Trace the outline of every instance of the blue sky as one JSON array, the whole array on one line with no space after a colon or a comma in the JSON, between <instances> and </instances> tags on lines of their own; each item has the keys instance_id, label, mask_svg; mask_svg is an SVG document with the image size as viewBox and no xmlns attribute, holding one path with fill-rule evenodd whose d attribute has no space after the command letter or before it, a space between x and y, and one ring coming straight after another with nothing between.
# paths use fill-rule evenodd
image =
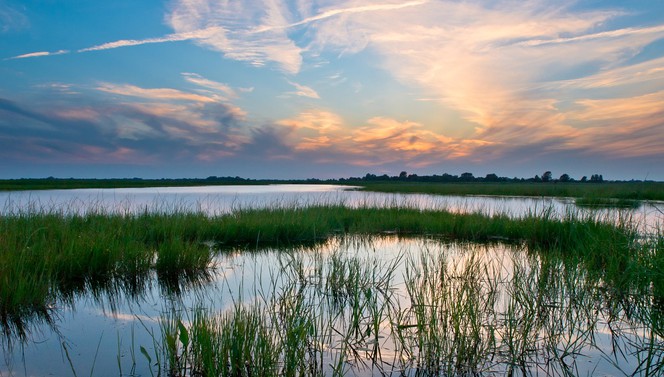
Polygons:
<instances>
[{"instance_id":1,"label":"blue sky","mask_svg":"<svg viewBox=\"0 0 664 377\"><path fill-rule=\"evenodd\" d=\"M610 179L664 179L664 2L651 0L601 1L375 0L371 1L187 0L157 1L30 1L0 0L0 178L37 177L205 177L210 175L261 178L330 178L370 173L395 175L403 170L419 174L472 173L527 177L549 170L556 176L567 173L576 178L599 173Z\"/></svg>"}]
</instances>

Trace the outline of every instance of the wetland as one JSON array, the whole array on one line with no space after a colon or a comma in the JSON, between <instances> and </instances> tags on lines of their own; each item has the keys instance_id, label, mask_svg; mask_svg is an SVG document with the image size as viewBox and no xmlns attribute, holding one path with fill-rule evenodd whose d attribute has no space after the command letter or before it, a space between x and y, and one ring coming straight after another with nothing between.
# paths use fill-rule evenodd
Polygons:
<instances>
[{"instance_id":1,"label":"wetland","mask_svg":"<svg viewBox=\"0 0 664 377\"><path fill-rule=\"evenodd\" d=\"M57 190L2 192L0 313L4 359L0 375L250 376L269 375L447 376L454 375L662 375L664 368L664 259L661 202L645 202L626 208L587 209L569 198L457 196L363 192L330 185L279 185L271 186L239 186Z\"/></svg>"}]
</instances>

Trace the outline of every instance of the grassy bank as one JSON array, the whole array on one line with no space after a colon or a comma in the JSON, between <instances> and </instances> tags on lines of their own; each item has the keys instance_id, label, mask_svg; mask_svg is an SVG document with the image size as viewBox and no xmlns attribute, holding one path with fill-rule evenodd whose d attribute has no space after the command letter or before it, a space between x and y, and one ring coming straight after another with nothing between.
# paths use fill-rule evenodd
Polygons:
<instances>
[{"instance_id":1,"label":"grassy bank","mask_svg":"<svg viewBox=\"0 0 664 377\"><path fill-rule=\"evenodd\" d=\"M494 196L565 197L581 198L588 202L598 201L598 199L640 200L664 200L664 182L606 182L598 184L573 182L569 183L537 183L533 182L515 183L418 183L399 182L401 183L377 183L363 184L363 190L370 191L392 193L416 193L446 195L489 195Z\"/></svg>"}]
</instances>

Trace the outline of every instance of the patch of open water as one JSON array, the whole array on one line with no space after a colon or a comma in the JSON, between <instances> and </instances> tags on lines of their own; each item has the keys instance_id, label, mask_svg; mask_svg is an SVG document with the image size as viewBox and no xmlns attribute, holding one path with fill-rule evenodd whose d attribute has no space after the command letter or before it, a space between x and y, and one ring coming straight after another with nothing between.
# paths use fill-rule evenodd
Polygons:
<instances>
[{"instance_id":1,"label":"patch of open water","mask_svg":"<svg viewBox=\"0 0 664 377\"><path fill-rule=\"evenodd\" d=\"M274 207L300 207L318 205L343 205L351 207L392 207L397 206L422 209L445 210L464 213L477 212L490 215L501 214L516 217L546 212L561 217L571 213L602 218L608 221L628 221L636 224L642 232L648 233L661 228L664 223L664 202L644 202L636 209L590 209L577 207L571 198L531 197L452 196L420 194L392 194L358 191L348 186L326 185L266 185L262 186L238 185L232 186L170 187L148 188L51 190L35 191L0 192L0 213L15 213L25 211L48 211L66 213L83 213L89 211L112 213L138 213L146 211L170 212L177 211L197 211L212 215L226 214L238 209Z\"/></svg>"},{"instance_id":2,"label":"patch of open water","mask_svg":"<svg viewBox=\"0 0 664 377\"><path fill-rule=\"evenodd\" d=\"M290 250L237 250L220 253L211 274L196 281L182 282L176 288L163 286L156 276L143 284L138 295L120 288L78 294L71 300L54 303L54 324L33 323L28 342L3 343L6 361L0 369L1 376L92 375L164 375L167 369L161 323L177 320L189 329L194 319L202 310L213 320L240 307L257 308L275 338L293 324L281 318L300 301L302 310L290 314L314 321L317 330L304 341L311 352L308 362L318 363L324 375L332 375L332 365L339 365L347 376L396 375L415 376L431 374L475 373L488 376L514 374L539 375L603 375L642 374L648 358L656 365L664 363L663 332L664 305L645 292L617 296L608 283L577 266L568 266L561 260L534 255L517 246L447 243L436 239L385 237L337 237L315 247Z\"/></svg>"}]
</instances>

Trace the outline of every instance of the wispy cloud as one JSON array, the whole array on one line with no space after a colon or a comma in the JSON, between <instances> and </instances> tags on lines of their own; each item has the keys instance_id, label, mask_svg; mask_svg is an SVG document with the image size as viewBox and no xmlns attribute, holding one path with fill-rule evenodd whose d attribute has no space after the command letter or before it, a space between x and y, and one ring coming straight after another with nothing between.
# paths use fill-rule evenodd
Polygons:
<instances>
[{"instance_id":1,"label":"wispy cloud","mask_svg":"<svg viewBox=\"0 0 664 377\"><path fill-rule=\"evenodd\" d=\"M59 51L50 52L46 51L34 52L20 55L4 59L7 60L24 59L28 58L41 57L50 56L61 55L69 53L71 51L65 50L57 50Z\"/></svg>"},{"instance_id":2,"label":"wispy cloud","mask_svg":"<svg viewBox=\"0 0 664 377\"><path fill-rule=\"evenodd\" d=\"M292 94L298 96L311 98L316 99L320 99L319 95L315 90L310 87L303 85L290 81L288 81L289 84L293 86L296 90L293 92L288 92L288 94Z\"/></svg>"},{"instance_id":3,"label":"wispy cloud","mask_svg":"<svg viewBox=\"0 0 664 377\"><path fill-rule=\"evenodd\" d=\"M175 42L191 40L204 40L210 38L219 33L223 33L223 28L215 26L212 27L184 32L171 34L161 37L142 39L133 39L113 41L77 50L78 53L106 50L118 48L148 44ZM60 51L50 52L44 51L29 53L5 59L5 60L60 55L70 53L70 50L58 50Z\"/></svg>"},{"instance_id":4,"label":"wispy cloud","mask_svg":"<svg viewBox=\"0 0 664 377\"><path fill-rule=\"evenodd\" d=\"M25 14L11 6L4 1L0 3L0 32L5 33L15 30L20 30L25 28L29 26L29 21Z\"/></svg>"},{"instance_id":5,"label":"wispy cloud","mask_svg":"<svg viewBox=\"0 0 664 377\"><path fill-rule=\"evenodd\" d=\"M664 25L660 25L655 27L633 28L626 28L582 35L573 37L546 39L535 39L517 43L518 45L529 46L540 46L544 45L581 42L596 40L602 40L626 37L638 35L658 34L661 35L664 31Z\"/></svg>"},{"instance_id":6,"label":"wispy cloud","mask_svg":"<svg viewBox=\"0 0 664 377\"><path fill-rule=\"evenodd\" d=\"M379 3L367 5L343 7L344 8L333 8L325 10L318 14L290 24L278 26L270 25L263 25L254 29L253 32L258 33L264 33L278 27L285 28L292 28L318 21L347 14L357 14L373 12L399 10L428 3L431 0L418 0L413 1L390 3Z\"/></svg>"},{"instance_id":7,"label":"wispy cloud","mask_svg":"<svg viewBox=\"0 0 664 377\"><path fill-rule=\"evenodd\" d=\"M182 75L186 81L207 89L210 89L227 97L228 98L237 98L238 96L235 90L226 84L210 80L198 74L194 73L182 73Z\"/></svg>"},{"instance_id":8,"label":"wispy cloud","mask_svg":"<svg viewBox=\"0 0 664 377\"><path fill-rule=\"evenodd\" d=\"M219 27L209 27L206 28L179 33L170 34L163 37L152 38L136 40L121 40L102 44L78 50L78 52L84 52L104 50L132 46L147 44L162 43L183 41L192 40L204 40L212 37L219 33L223 32L223 28Z\"/></svg>"},{"instance_id":9,"label":"wispy cloud","mask_svg":"<svg viewBox=\"0 0 664 377\"><path fill-rule=\"evenodd\" d=\"M222 53L227 58L247 62L255 66L263 66L269 63L276 63L281 70L291 74L296 73L300 70L302 63L302 50L294 41L290 39L283 26L288 25L290 13L286 4L276 1L260 1L256 0L228 3L221 3L209 0L193 1L176 1L166 18L170 26L178 33L185 33L216 26L224 26L223 30L217 33L213 37L195 41L200 45ZM268 31L259 34L251 32L258 26L268 26Z\"/></svg>"},{"instance_id":10,"label":"wispy cloud","mask_svg":"<svg viewBox=\"0 0 664 377\"><path fill-rule=\"evenodd\" d=\"M136 97L144 99L155 100L179 100L206 103L217 102L214 98L198 94L184 92L179 90L168 88L143 88L128 84L123 84L119 85L110 83L102 83L96 88L101 91L126 96Z\"/></svg>"}]
</instances>

